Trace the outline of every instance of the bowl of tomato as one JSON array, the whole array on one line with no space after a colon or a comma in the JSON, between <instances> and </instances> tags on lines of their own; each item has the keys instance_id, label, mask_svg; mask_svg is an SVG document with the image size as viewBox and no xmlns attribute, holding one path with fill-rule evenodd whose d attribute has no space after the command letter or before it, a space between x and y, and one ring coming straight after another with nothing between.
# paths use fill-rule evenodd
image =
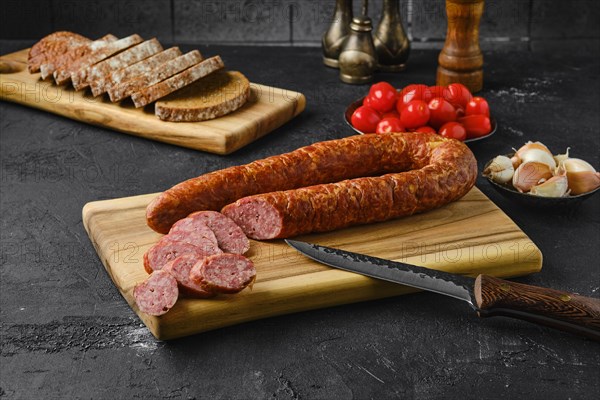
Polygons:
<instances>
[{"instance_id":1,"label":"bowl of tomato","mask_svg":"<svg viewBox=\"0 0 600 400\"><path fill-rule=\"evenodd\" d=\"M410 131L434 133L466 142L472 142L486 138L495 133L497 126L496 121L490 117L489 105L483 97L473 97L466 87L460 84L452 84L445 87L416 84L409 85L399 91L387 82L380 82L371 86L368 94L350 104L347 108L344 115L346 123L359 134L370 133L384 133Z\"/></svg>"}]
</instances>

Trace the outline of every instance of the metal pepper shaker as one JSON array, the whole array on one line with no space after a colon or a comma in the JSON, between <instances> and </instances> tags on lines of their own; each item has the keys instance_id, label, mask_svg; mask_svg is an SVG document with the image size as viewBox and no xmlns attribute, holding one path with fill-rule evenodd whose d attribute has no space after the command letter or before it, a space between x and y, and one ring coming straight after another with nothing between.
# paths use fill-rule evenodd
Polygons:
<instances>
[{"instance_id":1,"label":"metal pepper shaker","mask_svg":"<svg viewBox=\"0 0 600 400\"><path fill-rule=\"evenodd\" d=\"M388 72L397 72L405 69L410 50L410 43L404 29L400 12L399 0L384 0L382 13L380 21L374 35L374 43L378 58L379 66L380 70Z\"/></svg>"},{"instance_id":2,"label":"metal pepper shaker","mask_svg":"<svg viewBox=\"0 0 600 400\"><path fill-rule=\"evenodd\" d=\"M352 5L352 0L336 0L336 6L334 12L333 20L329 28L322 38L323 61L325 65L334 68L338 68L339 66L338 59L343 41L350 32L349 26L353 16Z\"/></svg>"},{"instance_id":3,"label":"metal pepper shaker","mask_svg":"<svg viewBox=\"0 0 600 400\"><path fill-rule=\"evenodd\" d=\"M368 7L367 0L363 0L362 15L353 19L350 25L350 33L346 38L342 44L339 58L340 78L343 82L353 84L362 84L367 83L373 80L373 76L378 66L377 56L371 34L372 28L372 21L367 15L367 11Z\"/></svg>"}]
</instances>

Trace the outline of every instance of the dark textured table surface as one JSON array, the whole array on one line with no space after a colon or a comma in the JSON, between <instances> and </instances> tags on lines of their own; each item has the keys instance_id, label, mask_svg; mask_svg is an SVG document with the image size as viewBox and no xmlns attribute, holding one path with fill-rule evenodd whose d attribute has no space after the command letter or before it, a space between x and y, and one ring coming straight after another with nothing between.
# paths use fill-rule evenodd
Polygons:
<instances>
[{"instance_id":1,"label":"dark textured table surface","mask_svg":"<svg viewBox=\"0 0 600 400\"><path fill-rule=\"evenodd\" d=\"M304 92L307 98L307 111L290 123L230 156L217 156L133 137L6 102L0 102L1 156L1 356L0 397L23 399L105 398L260 399L504 398L595 399L600 397L600 343L515 320L501 318L481 320L463 303L432 294L423 293L261 320L169 342L156 342L113 286L82 227L81 210L85 202L160 191L190 176L292 150L316 141L343 137L352 134L341 118L345 106L368 89L340 84L335 71L321 66L319 48L202 47L203 54L221 54L229 68L242 70L252 81ZM485 88L482 94L488 99L500 127L493 137L471 145L481 167L487 160L529 140L541 140L557 153L571 146L571 154L600 167L600 88L598 55L579 58L538 53L486 53ZM503 198L481 177L476 184L530 236L544 254L543 272L516 280L599 298L600 196L590 199L578 209L567 213L522 209ZM433 84L437 51L415 51L405 74L379 76L399 86L415 82ZM2 54L24 47L30 43L1 42Z\"/></svg>"}]
</instances>

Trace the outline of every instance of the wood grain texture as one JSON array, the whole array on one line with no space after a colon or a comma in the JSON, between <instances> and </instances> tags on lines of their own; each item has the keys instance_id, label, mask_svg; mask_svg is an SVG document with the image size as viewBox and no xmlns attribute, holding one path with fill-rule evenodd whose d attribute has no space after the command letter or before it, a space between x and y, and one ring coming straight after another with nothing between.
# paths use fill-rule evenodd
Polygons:
<instances>
[{"instance_id":1,"label":"wood grain texture","mask_svg":"<svg viewBox=\"0 0 600 400\"><path fill-rule=\"evenodd\" d=\"M483 56L479 44L479 26L484 7L484 0L446 0L446 8L448 27L444 46L438 57L437 85L445 86L455 82L463 84L473 93L481 90L483 86Z\"/></svg>"},{"instance_id":2,"label":"wood grain texture","mask_svg":"<svg viewBox=\"0 0 600 400\"><path fill-rule=\"evenodd\" d=\"M414 289L326 267L301 255L281 241L252 241L248 256L257 266L257 278L253 288L231 296L222 296L207 300L182 299L164 316L152 317L139 312L132 298L133 287L147 277L142 264L142 255L163 236L151 230L145 223L145 207L158 193L87 203L83 209L83 223L108 273L123 296L157 338L170 339L261 318L307 310L410 293ZM475 187L463 199L427 213L387 222L356 227L328 233L302 236L302 240L375 256L472 276L482 273L505 277L517 276L540 271L542 262L541 252L507 216Z\"/></svg>"},{"instance_id":3,"label":"wood grain texture","mask_svg":"<svg viewBox=\"0 0 600 400\"><path fill-rule=\"evenodd\" d=\"M218 154L228 154L271 132L303 111L306 103L304 95L300 93L252 83L250 101L234 113L210 121L196 122L167 122L159 120L154 114L153 105L137 110L129 100L116 104L112 103L104 96L95 98L88 92L77 92L67 86L57 86L39 79L39 74L29 74L26 68L27 49L0 57L0 64L5 65L11 64L10 73L0 73L0 99L40 109L73 119L149 139ZM19 65L23 68L14 68L15 64Z\"/></svg>"},{"instance_id":4,"label":"wood grain texture","mask_svg":"<svg viewBox=\"0 0 600 400\"><path fill-rule=\"evenodd\" d=\"M571 332L584 335L600 342L600 299L585 297L575 294L547 288L532 286L520 283L507 281L490 276L481 275L476 278L475 289L475 296L480 316L485 317L499 315L517 318Z\"/></svg>"}]
</instances>

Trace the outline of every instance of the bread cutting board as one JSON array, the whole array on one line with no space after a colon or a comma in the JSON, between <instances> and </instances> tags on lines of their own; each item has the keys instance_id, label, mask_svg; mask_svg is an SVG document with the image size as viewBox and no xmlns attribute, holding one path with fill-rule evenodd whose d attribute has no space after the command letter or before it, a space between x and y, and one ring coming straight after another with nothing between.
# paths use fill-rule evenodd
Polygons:
<instances>
[{"instance_id":1,"label":"bread cutting board","mask_svg":"<svg viewBox=\"0 0 600 400\"><path fill-rule=\"evenodd\" d=\"M154 104L136 110L130 99L117 103L112 103L105 94L94 99L90 91L77 91L66 85L58 86L48 81L40 80L40 73L30 74L27 69L27 56L29 48L0 57L0 99L17 103L51 112L65 117L158 141L219 154L228 154L267 134L293 118L304 110L306 101L304 95L297 92L251 83L251 98L242 108L231 114L212 120L200 122L168 122L159 120L154 114Z\"/></svg>"},{"instance_id":2,"label":"bread cutting board","mask_svg":"<svg viewBox=\"0 0 600 400\"><path fill-rule=\"evenodd\" d=\"M256 264L257 278L254 286L234 295L223 295L210 299L180 299L170 311L161 317L148 316L137 309L132 294L134 286L148 277L143 267L142 256L162 236L148 228L145 222L145 208L157 194L148 194L139 196L92 202L83 207L83 224L109 275L123 296L157 339L167 340L261 318L308 310L399 295L416 291L414 289L327 267L308 259L286 245L282 240L266 241L251 241L251 248L247 256ZM512 277L540 271L542 263L541 252L519 227L480 191L474 187L465 197L442 208L418 215L386 222L355 227L328 233L302 236L298 239L338 248L461 274L474 275L481 273L502 277Z\"/></svg>"}]
</instances>

